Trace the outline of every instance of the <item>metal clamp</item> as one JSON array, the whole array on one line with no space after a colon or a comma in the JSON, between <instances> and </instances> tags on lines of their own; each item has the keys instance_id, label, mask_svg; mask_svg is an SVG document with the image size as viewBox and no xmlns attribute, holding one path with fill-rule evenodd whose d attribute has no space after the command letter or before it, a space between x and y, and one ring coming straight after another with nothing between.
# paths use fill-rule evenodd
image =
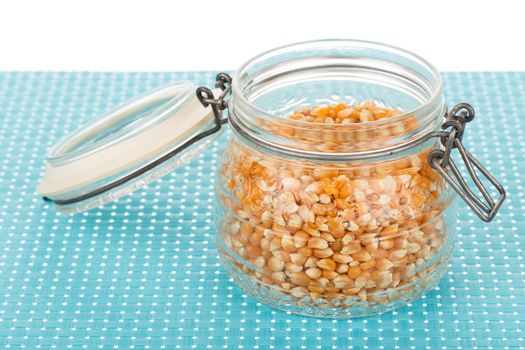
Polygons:
<instances>
[{"instance_id":1,"label":"metal clamp","mask_svg":"<svg viewBox=\"0 0 525 350\"><path fill-rule=\"evenodd\" d=\"M206 107L211 106L214 115L215 121L215 129L210 129L211 132L204 136L208 136L208 135L218 131L223 124L227 123L228 119L223 117L223 112L228 106L228 102L225 98L231 91L231 86L232 80L231 76L225 73L219 73L216 77L215 87L220 89L222 92L218 98L214 98L212 91L206 87L199 87L196 92L197 97L203 106ZM203 133L207 133L207 131Z\"/></svg>"},{"instance_id":2,"label":"metal clamp","mask_svg":"<svg viewBox=\"0 0 525 350\"><path fill-rule=\"evenodd\" d=\"M436 149L430 152L428 159L431 166L439 172L447 182L476 214L480 218L486 222L490 222L494 217L501 206L506 196L505 190L502 186L494 177L471 153L467 151L462 143L462 137L464 133L466 124L474 119L475 112L472 106L466 103L460 103L450 110L445 121L442 126L442 129L452 128L445 135L441 136L441 142L445 149ZM459 171L451 156L452 149L457 149L467 169L470 176L483 198L476 195L471 189ZM478 176L476 169L492 184L499 193L499 197L495 201L491 196Z\"/></svg>"}]
</instances>

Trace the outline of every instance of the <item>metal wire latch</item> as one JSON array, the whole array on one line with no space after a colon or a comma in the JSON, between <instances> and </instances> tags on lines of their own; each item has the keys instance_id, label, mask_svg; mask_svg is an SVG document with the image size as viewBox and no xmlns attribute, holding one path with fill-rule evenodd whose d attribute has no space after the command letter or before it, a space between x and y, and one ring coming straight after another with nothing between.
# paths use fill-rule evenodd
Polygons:
<instances>
[{"instance_id":1,"label":"metal wire latch","mask_svg":"<svg viewBox=\"0 0 525 350\"><path fill-rule=\"evenodd\" d=\"M225 98L231 91L231 86L232 80L231 76L225 73L219 73L216 77L215 87L221 89L221 94L218 98L214 98L213 92L208 87L199 87L196 92L198 98L201 104L205 107L211 106L215 121L215 126L209 130L205 131L203 137L207 136L216 132L220 129L223 124L227 123L228 119L223 117L223 112L228 107L228 103Z\"/></svg>"},{"instance_id":2,"label":"metal wire latch","mask_svg":"<svg viewBox=\"0 0 525 350\"><path fill-rule=\"evenodd\" d=\"M501 206L506 196L505 190L502 186L494 177L462 144L462 137L464 133L466 124L474 119L475 112L472 106L466 103L460 103L452 108L447 115L446 121L442 124L442 129L450 129L450 131L441 134L441 142L445 149L436 149L430 152L428 159L431 166L439 172L447 182L476 214L480 218L487 223L492 220ZM452 149L457 149L467 169L470 176L483 198L480 197L473 192L459 171L451 156ZM499 193L499 197L495 201L491 196L478 176L476 169L492 184Z\"/></svg>"}]
</instances>

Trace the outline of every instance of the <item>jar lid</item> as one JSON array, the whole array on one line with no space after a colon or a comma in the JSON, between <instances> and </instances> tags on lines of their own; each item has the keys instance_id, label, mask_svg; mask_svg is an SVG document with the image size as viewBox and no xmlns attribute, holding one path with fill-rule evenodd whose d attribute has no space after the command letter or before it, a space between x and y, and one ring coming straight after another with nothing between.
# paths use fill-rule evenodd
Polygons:
<instances>
[{"instance_id":1,"label":"jar lid","mask_svg":"<svg viewBox=\"0 0 525 350\"><path fill-rule=\"evenodd\" d=\"M219 129L220 125L214 117L214 107L200 101L196 93L196 87L190 81L178 81L160 87L137 97L111 110L68 135L49 150L45 163L45 173L36 191L49 200L53 201L59 211L70 213L80 212L114 200L146 185L185 163L203 150L218 136L218 132L206 132L212 129ZM208 91L209 99L221 94L221 90Z\"/></svg>"}]
</instances>

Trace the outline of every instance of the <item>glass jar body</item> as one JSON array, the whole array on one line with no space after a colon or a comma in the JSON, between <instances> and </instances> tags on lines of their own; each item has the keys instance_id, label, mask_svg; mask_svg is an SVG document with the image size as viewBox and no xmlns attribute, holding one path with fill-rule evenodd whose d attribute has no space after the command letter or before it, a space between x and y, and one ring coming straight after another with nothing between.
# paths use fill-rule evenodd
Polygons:
<instances>
[{"instance_id":1,"label":"glass jar body","mask_svg":"<svg viewBox=\"0 0 525 350\"><path fill-rule=\"evenodd\" d=\"M431 168L427 161L428 154L437 144L420 145L397 157L333 163L300 160L279 155L248 143L236 133L229 141L222 155L216 189L218 198L217 229L217 245L220 257L229 275L248 293L264 303L281 309L305 315L335 317L354 317L379 313L399 307L415 299L436 286L444 274L453 249L453 234L454 212L451 208L455 197L438 173Z\"/></svg>"}]
</instances>

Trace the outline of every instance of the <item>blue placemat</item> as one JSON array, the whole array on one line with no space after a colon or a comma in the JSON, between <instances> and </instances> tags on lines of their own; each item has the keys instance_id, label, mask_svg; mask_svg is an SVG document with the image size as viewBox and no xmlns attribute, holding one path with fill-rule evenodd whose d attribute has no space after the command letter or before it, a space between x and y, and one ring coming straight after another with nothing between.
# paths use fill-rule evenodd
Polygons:
<instances>
[{"instance_id":1,"label":"blue placemat","mask_svg":"<svg viewBox=\"0 0 525 350\"><path fill-rule=\"evenodd\" d=\"M457 225L457 245L448 273L437 289L407 307L375 317L345 320L319 319L290 315L259 304L231 282L218 263L213 218L213 174L224 137L213 147L184 167L148 187L105 207L75 216L61 215L35 194L46 150L65 134L93 116L138 93L175 79L191 79L197 84L212 85L215 73L208 72L178 73L0 73L0 348L15 349L253 349L426 349L525 349L525 200L522 182L525 170L525 73L445 73L446 93L450 104L466 100L476 107L478 119L467 128L466 143L487 167L494 171L507 189L508 199L494 223L484 224L462 205Z\"/></svg>"}]
</instances>

